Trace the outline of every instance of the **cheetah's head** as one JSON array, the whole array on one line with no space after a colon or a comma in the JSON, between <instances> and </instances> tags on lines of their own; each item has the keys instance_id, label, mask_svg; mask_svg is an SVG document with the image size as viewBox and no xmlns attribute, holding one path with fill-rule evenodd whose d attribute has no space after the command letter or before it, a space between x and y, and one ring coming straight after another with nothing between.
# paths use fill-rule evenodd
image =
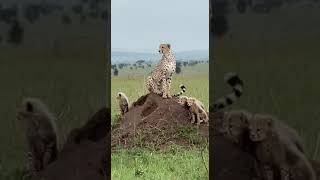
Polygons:
<instances>
[{"instance_id":1,"label":"cheetah's head","mask_svg":"<svg viewBox=\"0 0 320 180\"><path fill-rule=\"evenodd\" d=\"M117 97L115 98L120 99L123 97L123 93L122 92L118 92Z\"/></svg>"},{"instance_id":2,"label":"cheetah's head","mask_svg":"<svg viewBox=\"0 0 320 180\"><path fill-rule=\"evenodd\" d=\"M20 104L16 107L16 118L21 126L26 129L26 130L31 132L38 128L39 127L38 120L39 119L41 118L41 113L37 111L39 111L36 103L38 103L36 99L33 99L30 98L26 99Z\"/></svg>"},{"instance_id":3,"label":"cheetah's head","mask_svg":"<svg viewBox=\"0 0 320 180\"><path fill-rule=\"evenodd\" d=\"M258 114L254 115L253 116L249 121L249 127L250 139L255 142L263 141L263 140L267 138L268 133L272 127L274 123L273 118L270 116Z\"/></svg>"},{"instance_id":4,"label":"cheetah's head","mask_svg":"<svg viewBox=\"0 0 320 180\"><path fill-rule=\"evenodd\" d=\"M159 49L158 53L159 52L161 54L166 54L170 52L171 50L171 45L169 44L160 44Z\"/></svg>"},{"instance_id":5,"label":"cheetah's head","mask_svg":"<svg viewBox=\"0 0 320 180\"><path fill-rule=\"evenodd\" d=\"M186 103L188 107L189 105L189 107L193 105L195 103L195 99L193 98L187 98Z\"/></svg>"},{"instance_id":6,"label":"cheetah's head","mask_svg":"<svg viewBox=\"0 0 320 180\"><path fill-rule=\"evenodd\" d=\"M239 137L243 136L246 131L247 133L248 127L248 122L250 115L248 112L244 111L231 111L227 113L226 113L222 123L222 132L226 134L230 134L231 136L239 138Z\"/></svg>"}]
</instances>

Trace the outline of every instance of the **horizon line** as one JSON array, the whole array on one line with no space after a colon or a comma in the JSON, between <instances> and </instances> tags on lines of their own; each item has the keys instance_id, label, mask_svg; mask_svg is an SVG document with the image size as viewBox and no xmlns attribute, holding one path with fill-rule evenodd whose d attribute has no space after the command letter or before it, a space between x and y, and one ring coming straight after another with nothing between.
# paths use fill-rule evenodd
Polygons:
<instances>
[{"instance_id":1,"label":"horizon line","mask_svg":"<svg viewBox=\"0 0 320 180\"><path fill-rule=\"evenodd\" d=\"M110 50L112 51L110 52L125 52L140 53L152 53L157 52L157 50L153 50L141 49L130 49L122 48L124 49L120 48L115 48ZM185 50L173 51L176 53L182 52L197 51L209 51L209 49L193 49L189 50Z\"/></svg>"}]
</instances>

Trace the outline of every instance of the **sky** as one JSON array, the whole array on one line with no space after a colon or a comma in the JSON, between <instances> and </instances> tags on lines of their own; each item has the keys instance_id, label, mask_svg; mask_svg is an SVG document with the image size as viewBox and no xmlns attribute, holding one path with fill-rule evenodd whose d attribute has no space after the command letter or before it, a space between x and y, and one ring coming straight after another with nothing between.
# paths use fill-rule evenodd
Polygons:
<instances>
[{"instance_id":1,"label":"sky","mask_svg":"<svg viewBox=\"0 0 320 180\"><path fill-rule=\"evenodd\" d=\"M209 0L125 0L113 0L111 4L111 21L112 51L124 51L147 52L156 52L160 43L170 43L174 51L207 50L209 46Z\"/></svg>"}]
</instances>

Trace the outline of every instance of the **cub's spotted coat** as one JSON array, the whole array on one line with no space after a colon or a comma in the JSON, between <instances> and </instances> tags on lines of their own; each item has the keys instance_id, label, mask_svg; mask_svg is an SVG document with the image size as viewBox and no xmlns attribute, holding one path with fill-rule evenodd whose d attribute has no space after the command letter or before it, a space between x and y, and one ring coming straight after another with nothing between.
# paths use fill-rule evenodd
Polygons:
<instances>
[{"instance_id":1,"label":"cub's spotted coat","mask_svg":"<svg viewBox=\"0 0 320 180\"><path fill-rule=\"evenodd\" d=\"M197 122L197 124L200 124L202 122L208 122L208 115L206 111L205 110L204 106L202 102L195 98L185 96L181 96L175 101L177 102L183 106L187 106L192 114L192 119L191 123L193 123Z\"/></svg>"},{"instance_id":2,"label":"cub's spotted coat","mask_svg":"<svg viewBox=\"0 0 320 180\"><path fill-rule=\"evenodd\" d=\"M127 96L122 92L118 92L117 99L118 101L121 114L122 115L124 115L127 111L128 113L129 107L129 101Z\"/></svg>"},{"instance_id":3,"label":"cub's spotted coat","mask_svg":"<svg viewBox=\"0 0 320 180\"><path fill-rule=\"evenodd\" d=\"M17 108L17 118L18 122L22 127L25 131L26 136L29 150L28 153L28 167L29 175L34 174L42 170L46 167L57 158L58 152L57 132L56 128L56 124L54 115L50 112L46 105L38 99L34 98L26 98Z\"/></svg>"}]
</instances>

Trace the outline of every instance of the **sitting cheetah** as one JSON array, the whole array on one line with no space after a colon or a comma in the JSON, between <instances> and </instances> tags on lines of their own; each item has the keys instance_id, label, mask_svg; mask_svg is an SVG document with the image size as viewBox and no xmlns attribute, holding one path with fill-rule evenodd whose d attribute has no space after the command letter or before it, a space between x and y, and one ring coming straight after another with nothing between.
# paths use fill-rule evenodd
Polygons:
<instances>
[{"instance_id":1,"label":"sitting cheetah","mask_svg":"<svg viewBox=\"0 0 320 180\"><path fill-rule=\"evenodd\" d=\"M16 117L18 122L25 131L26 136L29 150L28 155L28 176L33 175L47 167L50 163L57 159L58 151L58 146L56 124L56 120L53 114L49 110L45 104L38 99L34 98L26 98L17 108L17 113Z\"/></svg>"},{"instance_id":2,"label":"sitting cheetah","mask_svg":"<svg viewBox=\"0 0 320 180\"><path fill-rule=\"evenodd\" d=\"M124 115L127 111L128 113L129 107L129 101L127 96L122 92L118 92L117 99L119 104L121 115Z\"/></svg>"},{"instance_id":3,"label":"sitting cheetah","mask_svg":"<svg viewBox=\"0 0 320 180\"><path fill-rule=\"evenodd\" d=\"M298 137L296 132L292 129L287 126L281 123L271 116L267 115L255 114L249 121L249 137L251 141L255 144L255 155L258 161L258 165L262 173L263 179L270 180L274 180L274 172L276 171L280 174L281 180L298 179L312 180L316 180L316 176L314 171L310 163L305 156L302 149L303 145L301 143L300 139L295 139Z\"/></svg>"},{"instance_id":4,"label":"sitting cheetah","mask_svg":"<svg viewBox=\"0 0 320 180\"><path fill-rule=\"evenodd\" d=\"M150 76L147 77L147 81L146 83L147 89L151 92L161 95L162 95L163 98L171 98L170 92L171 86L172 77L175 72L176 66L176 60L174 54L172 53L170 44L160 44L159 49L159 53L163 55L159 63L152 72Z\"/></svg>"},{"instance_id":5,"label":"sitting cheetah","mask_svg":"<svg viewBox=\"0 0 320 180\"><path fill-rule=\"evenodd\" d=\"M202 102L195 98L184 96L180 96L180 97L176 99L176 102L183 106L184 106L188 107L192 114L192 123L196 123L195 122L197 119L197 124L199 124L204 121L207 122L208 122L208 115L206 111L205 110L204 106Z\"/></svg>"},{"instance_id":6,"label":"sitting cheetah","mask_svg":"<svg viewBox=\"0 0 320 180\"><path fill-rule=\"evenodd\" d=\"M191 123L193 123L197 122L197 124L199 124L204 121L204 122L208 122L209 118L208 117L207 111L206 113L203 103L198 100L194 98L187 98L186 103L186 104L189 108L192 114L192 119ZM202 120L201 116L205 117Z\"/></svg>"}]
</instances>

